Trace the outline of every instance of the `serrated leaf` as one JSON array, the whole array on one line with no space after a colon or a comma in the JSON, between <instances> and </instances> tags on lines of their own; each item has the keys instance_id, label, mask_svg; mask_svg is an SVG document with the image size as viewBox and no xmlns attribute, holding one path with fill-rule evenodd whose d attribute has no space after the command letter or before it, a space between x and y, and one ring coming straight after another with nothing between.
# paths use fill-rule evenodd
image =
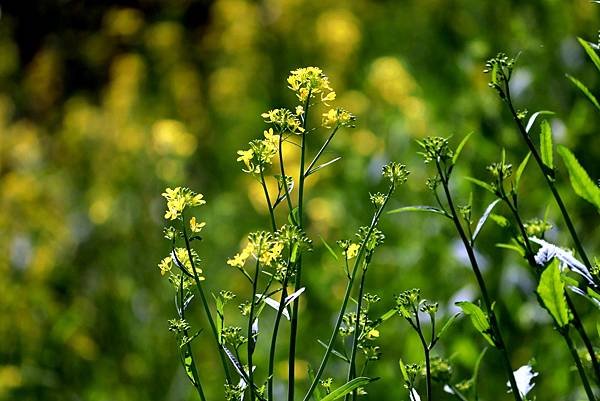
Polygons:
<instances>
[{"instance_id":1,"label":"serrated leaf","mask_svg":"<svg viewBox=\"0 0 600 401\"><path fill-rule=\"evenodd\" d=\"M600 58L593 47L592 47L590 43L585 40L581 38L577 38L580 44L584 49L596 67L599 72L600 72Z\"/></svg>"},{"instance_id":2,"label":"serrated leaf","mask_svg":"<svg viewBox=\"0 0 600 401\"><path fill-rule=\"evenodd\" d=\"M579 89L596 108L598 110L600 110L600 104L597 99L585 85L580 81L576 78L566 73L566 77Z\"/></svg>"},{"instance_id":3,"label":"serrated leaf","mask_svg":"<svg viewBox=\"0 0 600 401\"><path fill-rule=\"evenodd\" d=\"M452 164L455 164L458 159L459 156L467 142L470 138L473 133L474 132L471 132L464 137L459 144L452 158Z\"/></svg>"},{"instance_id":4,"label":"serrated leaf","mask_svg":"<svg viewBox=\"0 0 600 401\"><path fill-rule=\"evenodd\" d=\"M515 187L517 187L518 188L520 181L522 175L527 165L531 155L531 152L528 152L528 153L521 163L519 165L516 171L515 176Z\"/></svg>"},{"instance_id":5,"label":"serrated leaf","mask_svg":"<svg viewBox=\"0 0 600 401\"><path fill-rule=\"evenodd\" d=\"M568 148L559 145L557 149L558 152L561 156L568 170L572 188L573 188L576 194L594 205L598 209L600 209L600 188L594 183L573 154Z\"/></svg>"},{"instance_id":6,"label":"serrated leaf","mask_svg":"<svg viewBox=\"0 0 600 401\"><path fill-rule=\"evenodd\" d=\"M552 132L551 127L547 120L543 120L541 124L540 141L540 150L542 161L548 168L552 169L554 168L553 161L553 147Z\"/></svg>"},{"instance_id":7,"label":"serrated leaf","mask_svg":"<svg viewBox=\"0 0 600 401\"><path fill-rule=\"evenodd\" d=\"M484 312L480 308L480 307L471 302L464 301L454 303L459 307L460 307L464 314L469 316L476 330L480 332L485 339L493 346L496 346L490 334L491 332L491 328L488 320Z\"/></svg>"},{"instance_id":8,"label":"serrated leaf","mask_svg":"<svg viewBox=\"0 0 600 401\"><path fill-rule=\"evenodd\" d=\"M542 111L535 112L529 119L525 129L528 134L530 130L534 124L537 118L542 115L554 115L555 113L551 111L542 110Z\"/></svg>"},{"instance_id":9,"label":"serrated leaf","mask_svg":"<svg viewBox=\"0 0 600 401\"><path fill-rule=\"evenodd\" d=\"M444 211L438 208L431 206L424 206L418 205L420 206L411 206L403 207L396 209L388 211L387 214L393 214L407 212L428 212L432 213L445 215Z\"/></svg>"},{"instance_id":10,"label":"serrated leaf","mask_svg":"<svg viewBox=\"0 0 600 401\"><path fill-rule=\"evenodd\" d=\"M539 284L537 288L537 292L546 308L552 316L559 327L564 327L569 324L570 320L569 312L565 295L565 285L561 278L559 263L558 259L554 259L552 263L542 272Z\"/></svg>"},{"instance_id":11,"label":"serrated leaf","mask_svg":"<svg viewBox=\"0 0 600 401\"><path fill-rule=\"evenodd\" d=\"M376 380L376 378L358 377L348 382L334 390L322 399L322 401L332 401L340 398L351 392L359 387L363 387Z\"/></svg>"},{"instance_id":12,"label":"serrated leaf","mask_svg":"<svg viewBox=\"0 0 600 401\"><path fill-rule=\"evenodd\" d=\"M486 190L495 195L497 193L496 192L493 187L489 184L485 182L472 177L465 177L465 179L482 188Z\"/></svg>"},{"instance_id":13,"label":"serrated leaf","mask_svg":"<svg viewBox=\"0 0 600 401\"><path fill-rule=\"evenodd\" d=\"M498 199L489 204L484 213L479 220L473 233L472 239L471 241L473 244L475 240L490 215L490 214L494 208L501 200L502 199Z\"/></svg>"}]
</instances>

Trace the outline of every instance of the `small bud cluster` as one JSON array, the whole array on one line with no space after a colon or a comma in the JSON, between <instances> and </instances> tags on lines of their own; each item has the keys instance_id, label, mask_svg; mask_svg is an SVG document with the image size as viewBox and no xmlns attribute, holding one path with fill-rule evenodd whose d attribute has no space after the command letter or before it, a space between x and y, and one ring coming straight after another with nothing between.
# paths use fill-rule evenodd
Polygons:
<instances>
[{"instance_id":1,"label":"small bud cluster","mask_svg":"<svg viewBox=\"0 0 600 401\"><path fill-rule=\"evenodd\" d=\"M425 163L429 163L433 161L444 162L452 159L453 155L452 149L450 149L448 139L441 137L428 137L423 140L418 142L418 143L424 151L418 153L424 157Z\"/></svg>"},{"instance_id":2,"label":"small bud cluster","mask_svg":"<svg viewBox=\"0 0 600 401\"><path fill-rule=\"evenodd\" d=\"M407 170L405 165L395 162L391 162L382 167L382 174L384 177L389 179L392 185L396 186L405 182L406 182L407 178L410 173L411 172Z\"/></svg>"}]
</instances>

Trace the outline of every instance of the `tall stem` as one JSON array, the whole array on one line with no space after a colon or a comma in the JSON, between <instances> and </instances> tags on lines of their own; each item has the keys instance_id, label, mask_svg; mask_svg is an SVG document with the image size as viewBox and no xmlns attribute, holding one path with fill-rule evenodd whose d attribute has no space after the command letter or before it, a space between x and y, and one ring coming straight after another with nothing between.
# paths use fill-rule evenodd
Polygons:
<instances>
[{"instance_id":1,"label":"tall stem","mask_svg":"<svg viewBox=\"0 0 600 401\"><path fill-rule=\"evenodd\" d=\"M264 179L264 174L261 167L260 174L260 180L266 200L270 217L271 223L272 228L273 232L277 231L277 227L274 215L274 212L267 187L266 186L265 177Z\"/></svg>"},{"instance_id":2,"label":"tall stem","mask_svg":"<svg viewBox=\"0 0 600 401\"><path fill-rule=\"evenodd\" d=\"M365 282L367 270L366 265L363 269L359 286L359 290L356 313L356 318L354 331L353 336L351 355L347 379L348 382L356 377L356 356L359 340L360 334L360 324L362 303L364 291ZM355 389L352 393L352 397L353 401L356 401L357 392ZM345 397L345 401L348 401L350 395L348 393Z\"/></svg>"},{"instance_id":3,"label":"tall stem","mask_svg":"<svg viewBox=\"0 0 600 401\"><path fill-rule=\"evenodd\" d=\"M248 342L247 345L247 351L248 371L249 381L248 386L250 390L250 397L251 401L255 401L256 395L254 385L253 362L253 355L257 339L253 332L254 315L254 311L256 303L255 299L257 290L257 285L259 277L260 265L260 255L257 259L256 264L254 278L252 288L252 293L248 324L247 335ZM259 244L259 256L260 254L260 248L262 248L262 240Z\"/></svg>"},{"instance_id":4,"label":"tall stem","mask_svg":"<svg viewBox=\"0 0 600 401\"><path fill-rule=\"evenodd\" d=\"M589 401L595 401L596 399L585 374L584 369L578 354L572 341L569 335L566 331L564 336L577 368L582 379L583 385L587 396Z\"/></svg>"},{"instance_id":5,"label":"tall stem","mask_svg":"<svg viewBox=\"0 0 600 401\"><path fill-rule=\"evenodd\" d=\"M295 299L293 303L290 330L290 339L288 365L288 401L294 401L295 379L295 368L296 348L298 324L299 300ZM303 206L305 177L304 173L306 153L306 131L310 105L311 91L309 90L304 108L303 125L299 174L298 214L298 219L297 223L299 228L303 229L303 214L304 210ZM302 255L300 253L296 266L295 287L295 291L299 290L301 285Z\"/></svg>"},{"instance_id":6,"label":"tall stem","mask_svg":"<svg viewBox=\"0 0 600 401\"><path fill-rule=\"evenodd\" d=\"M489 319L491 328L494 334L496 346L501 353L504 365L511 387L513 395L516 401L523 401L518 389L515 377L501 332L500 332L495 313L492 308L492 303L488 293L487 287L482 275L473 249L471 243L467 237L458 217L449 189L449 179L443 172L438 160L436 160L436 166L439 174L453 222L465 248L483 298Z\"/></svg>"},{"instance_id":7,"label":"tall stem","mask_svg":"<svg viewBox=\"0 0 600 401\"><path fill-rule=\"evenodd\" d=\"M217 330L202 286L200 278L197 272L192 253L190 243L185 224L185 218L182 213L182 231L183 231L186 248L196 286L200 295L201 301L215 341L218 349L227 384L231 384L231 377L228 369L226 357L222 345L219 340Z\"/></svg>"},{"instance_id":8,"label":"tall stem","mask_svg":"<svg viewBox=\"0 0 600 401\"><path fill-rule=\"evenodd\" d=\"M283 155L283 145L282 147L283 139L283 132L280 132L279 137L278 148L278 152L280 168L285 194L286 201L288 205L289 212L294 223L297 224L294 219L293 213L293 207L291 202L291 198L288 187L287 182L287 178L285 172L284 160Z\"/></svg>"},{"instance_id":9,"label":"tall stem","mask_svg":"<svg viewBox=\"0 0 600 401\"><path fill-rule=\"evenodd\" d=\"M308 401L312 395L319 382L319 380L323 374L329 358L333 349L334 344L337 338L343 317L350 295L358 269L359 262L362 258L365 251L366 241L363 241L359 250L351 273L347 284L342 304L339 311L334 328L327 346L325 353L309 389L303 399L303 401ZM380 216L388 202L391 195L396 187L392 184L387 195L384 202L374 215L365 238L369 238L378 222Z\"/></svg>"}]
</instances>

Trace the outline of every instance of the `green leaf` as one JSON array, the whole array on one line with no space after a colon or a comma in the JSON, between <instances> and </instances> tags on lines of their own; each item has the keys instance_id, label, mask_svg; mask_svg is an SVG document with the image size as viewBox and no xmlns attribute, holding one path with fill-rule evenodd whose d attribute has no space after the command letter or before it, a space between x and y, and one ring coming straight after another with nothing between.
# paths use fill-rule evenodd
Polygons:
<instances>
[{"instance_id":1,"label":"green leaf","mask_svg":"<svg viewBox=\"0 0 600 401\"><path fill-rule=\"evenodd\" d=\"M196 386L196 382L194 377L193 368L193 364L194 364L192 356L189 354L188 349L186 349L183 360L183 363L185 371L189 379L192 383L195 387Z\"/></svg>"},{"instance_id":2,"label":"green leaf","mask_svg":"<svg viewBox=\"0 0 600 401\"><path fill-rule=\"evenodd\" d=\"M399 361L399 363L400 369L405 383L409 383L409 377L404 363L403 362L401 358Z\"/></svg>"},{"instance_id":3,"label":"green leaf","mask_svg":"<svg viewBox=\"0 0 600 401\"><path fill-rule=\"evenodd\" d=\"M460 317L460 313L458 313L450 317L442 327L436 337L439 339L440 338L441 338L444 333L448 328L452 326L452 325L456 320L459 315Z\"/></svg>"},{"instance_id":4,"label":"green leaf","mask_svg":"<svg viewBox=\"0 0 600 401\"><path fill-rule=\"evenodd\" d=\"M537 288L537 292L546 308L552 316L559 327L564 327L569 324L570 320L569 312L564 290L565 289L565 285L561 278L559 266L559 261L556 257L551 264L547 267L541 275L540 281Z\"/></svg>"},{"instance_id":5,"label":"green leaf","mask_svg":"<svg viewBox=\"0 0 600 401\"><path fill-rule=\"evenodd\" d=\"M350 363L350 359L345 355L338 351L332 348L331 351L332 354L338 357L347 363ZM326 349L328 349L328 345L324 342L320 340L317 340L318 343Z\"/></svg>"},{"instance_id":6,"label":"green leaf","mask_svg":"<svg viewBox=\"0 0 600 401\"><path fill-rule=\"evenodd\" d=\"M474 132L471 132L465 136L461 141L456 149L456 150L452 158L452 164L455 164L458 159L459 156L467 142L470 138L473 133Z\"/></svg>"},{"instance_id":7,"label":"green leaf","mask_svg":"<svg viewBox=\"0 0 600 401\"><path fill-rule=\"evenodd\" d=\"M600 104L597 99L585 85L580 81L576 78L566 73L566 77L581 91L596 108L598 110L600 110Z\"/></svg>"},{"instance_id":8,"label":"green leaf","mask_svg":"<svg viewBox=\"0 0 600 401\"><path fill-rule=\"evenodd\" d=\"M430 206L406 206L408 207L403 207L396 209L388 211L387 214L393 214L407 212L427 212L445 215L444 211L438 208Z\"/></svg>"},{"instance_id":9,"label":"green leaf","mask_svg":"<svg viewBox=\"0 0 600 401\"><path fill-rule=\"evenodd\" d=\"M527 165L531 155L531 152L528 152L528 153L521 163L519 165L516 171L515 176L515 187L518 188L520 181L522 175Z\"/></svg>"},{"instance_id":10,"label":"green leaf","mask_svg":"<svg viewBox=\"0 0 600 401\"><path fill-rule=\"evenodd\" d=\"M495 195L497 193L496 192L493 187L489 184L485 182L472 177L465 177L465 179L482 188L486 190Z\"/></svg>"},{"instance_id":11,"label":"green leaf","mask_svg":"<svg viewBox=\"0 0 600 401\"><path fill-rule=\"evenodd\" d=\"M599 209L600 209L600 189L591 179L570 150L563 146L558 146L557 150L567 167L569 173L571 184L576 194L591 203Z\"/></svg>"},{"instance_id":12,"label":"green leaf","mask_svg":"<svg viewBox=\"0 0 600 401\"><path fill-rule=\"evenodd\" d=\"M543 110L544 111L539 111L533 114L529 119L525 129L527 133L528 133L538 117L542 115L554 115L555 113L551 111L547 111Z\"/></svg>"},{"instance_id":13,"label":"green leaf","mask_svg":"<svg viewBox=\"0 0 600 401\"><path fill-rule=\"evenodd\" d=\"M363 387L376 380L378 380L374 378L362 377L358 377L348 382L334 390L320 401L332 401L340 398L351 392L359 387Z\"/></svg>"},{"instance_id":14,"label":"green leaf","mask_svg":"<svg viewBox=\"0 0 600 401\"><path fill-rule=\"evenodd\" d=\"M322 236L319 235L319 237L329 252L334 258L335 260L339 260L339 258L335 252L332 248L325 240Z\"/></svg>"},{"instance_id":15,"label":"green leaf","mask_svg":"<svg viewBox=\"0 0 600 401\"><path fill-rule=\"evenodd\" d=\"M543 120L541 124L540 142L540 146L542 162L549 168L552 169L554 168L553 161L553 147L552 132L551 127L547 120Z\"/></svg>"},{"instance_id":16,"label":"green leaf","mask_svg":"<svg viewBox=\"0 0 600 401\"><path fill-rule=\"evenodd\" d=\"M293 225L297 225L297 223L299 220L299 212L298 207L295 207L292 211L288 216L288 222Z\"/></svg>"},{"instance_id":17,"label":"green leaf","mask_svg":"<svg viewBox=\"0 0 600 401\"><path fill-rule=\"evenodd\" d=\"M496 199L496 200L489 204L484 213L479 220L473 234L472 238L471 243L475 243L474 242L479 233L483 227L493 209L501 200L502 199Z\"/></svg>"},{"instance_id":18,"label":"green leaf","mask_svg":"<svg viewBox=\"0 0 600 401\"><path fill-rule=\"evenodd\" d=\"M580 44L584 49L598 70L599 72L600 70L600 58L589 42L581 38L577 38Z\"/></svg>"},{"instance_id":19,"label":"green leaf","mask_svg":"<svg viewBox=\"0 0 600 401\"><path fill-rule=\"evenodd\" d=\"M489 348L485 347L480 354L477 360L474 368L474 372L472 377L473 385L473 391L476 395L477 393L478 379L481 366L481 364L485 355Z\"/></svg>"},{"instance_id":20,"label":"green leaf","mask_svg":"<svg viewBox=\"0 0 600 401\"><path fill-rule=\"evenodd\" d=\"M341 156L339 157L337 157L328 162L322 164L316 167L315 167L306 173L305 177L307 177L312 174L323 168L328 166L336 162L342 158Z\"/></svg>"},{"instance_id":21,"label":"green leaf","mask_svg":"<svg viewBox=\"0 0 600 401\"><path fill-rule=\"evenodd\" d=\"M518 245L503 243L498 243L497 242L496 247L506 249L511 250L516 252L523 257L525 256L525 252L522 247L518 246Z\"/></svg>"},{"instance_id":22,"label":"green leaf","mask_svg":"<svg viewBox=\"0 0 600 401\"><path fill-rule=\"evenodd\" d=\"M217 314L216 315L216 324L217 336L219 343L222 343L222 333L224 318L224 302L221 296L217 296L213 293L212 295L215 301Z\"/></svg>"},{"instance_id":23,"label":"green leaf","mask_svg":"<svg viewBox=\"0 0 600 401\"><path fill-rule=\"evenodd\" d=\"M472 323L476 330L480 332L487 341L493 346L496 346L491 336L491 328L488 320L484 312L478 306L471 302L465 301L460 302L456 302L455 304L462 309L464 314L470 316Z\"/></svg>"}]
</instances>

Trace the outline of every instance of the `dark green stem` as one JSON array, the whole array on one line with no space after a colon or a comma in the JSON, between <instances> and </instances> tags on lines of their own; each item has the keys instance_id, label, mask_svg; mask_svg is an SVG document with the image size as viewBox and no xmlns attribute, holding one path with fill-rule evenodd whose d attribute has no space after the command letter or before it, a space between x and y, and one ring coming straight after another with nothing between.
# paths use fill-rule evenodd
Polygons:
<instances>
[{"instance_id":1,"label":"dark green stem","mask_svg":"<svg viewBox=\"0 0 600 401\"><path fill-rule=\"evenodd\" d=\"M505 78L505 100L508 106L512 116L524 141L525 141L546 181L547 184L560 210L566 225L575 244L575 246L584 263L588 270L592 271L592 265L586 253L575 229L569 214L559 193L554 184L554 178L547 172L548 168L543 162L539 154L531 140L516 111L512 102L508 80Z\"/></svg>"},{"instance_id":2,"label":"dark green stem","mask_svg":"<svg viewBox=\"0 0 600 401\"><path fill-rule=\"evenodd\" d=\"M290 329L290 339L288 365L288 401L294 401L295 379L295 368L296 348L298 324L299 304L299 299L295 299L293 302ZM305 177L304 173L306 153L306 133L308 115L311 95L311 91L309 90L305 104L304 110L303 125L301 148L301 155L299 173L298 215L298 219L297 223L299 228L303 229L303 214L304 210L303 206ZM301 285L302 255L300 254L296 265L295 286L295 291L299 290Z\"/></svg>"},{"instance_id":3,"label":"dark green stem","mask_svg":"<svg viewBox=\"0 0 600 401\"><path fill-rule=\"evenodd\" d=\"M367 270L366 266L363 268L359 288L358 300L357 301L356 317L351 353L350 363L347 378L347 383L356 377L356 355L359 341L360 333L360 323L362 303L365 282ZM355 401L357 396L357 392L355 389L352 393L352 397L353 401ZM350 395L348 393L345 397L345 401L348 401Z\"/></svg>"},{"instance_id":4,"label":"dark green stem","mask_svg":"<svg viewBox=\"0 0 600 401\"><path fill-rule=\"evenodd\" d=\"M365 251L366 241L363 241L356 257L352 272L348 281L342 304L339 311L334 328L327 346L325 353L309 389L303 399L303 401L308 401L312 395L319 382L319 380L323 374L338 334L343 318L344 314L358 269L359 262L362 258ZM388 202L390 197L394 190L394 185L392 184L386 197L384 202L374 215L365 238L369 238L378 222L380 216Z\"/></svg>"},{"instance_id":5,"label":"dark green stem","mask_svg":"<svg viewBox=\"0 0 600 401\"><path fill-rule=\"evenodd\" d=\"M248 324L247 333L248 342L247 347L248 374L249 380L248 386L250 391L250 400L255 401L256 395L254 385L253 360L253 356L258 334L254 335L252 328L254 321L254 311L256 303L256 294L260 268L260 254L262 246L262 240L259 244L259 257L257 258L253 283L252 288L252 293Z\"/></svg>"},{"instance_id":6,"label":"dark green stem","mask_svg":"<svg viewBox=\"0 0 600 401\"><path fill-rule=\"evenodd\" d=\"M265 177L264 179L264 174L261 166L260 175L260 180L264 193L269 212L272 228L273 232L277 231L277 227L274 215L274 213L273 209L268 190L266 186Z\"/></svg>"},{"instance_id":7,"label":"dark green stem","mask_svg":"<svg viewBox=\"0 0 600 401\"><path fill-rule=\"evenodd\" d=\"M283 148L282 144L283 140L283 132L280 132L279 139L279 148L278 150L280 169L282 177L285 194L286 202L287 202L290 215L294 224L299 224L295 220L293 213L293 209L291 201L291 197L289 191L285 171L283 155Z\"/></svg>"},{"instance_id":8,"label":"dark green stem","mask_svg":"<svg viewBox=\"0 0 600 401\"><path fill-rule=\"evenodd\" d=\"M511 387L513 395L516 401L522 401L522 397L520 396L506 347L499 328L495 314L492 308L492 302L488 293L487 287L483 278L472 246L470 241L467 237L458 217L449 189L449 178L445 176L439 163L436 159L436 166L439 174L453 222L460 237L463 243L480 289L490 322L491 329L493 330L496 346L501 354L504 365Z\"/></svg>"},{"instance_id":9,"label":"dark green stem","mask_svg":"<svg viewBox=\"0 0 600 401\"><path fill-rule=\"evenodd\" d=\"M231 384L231 377L228 369L226 356L218 337L218 333L213 319L210 310L208 303L201 284L201 281L194 262L189 239L185 224L185 218L182 212L182 228L187 252L192 272L196 286L200 295L201 301L215 341L218 349L227 384Z\"/></svg>"},{"instance_id":10,"label":"dark green stem","mask_svg":"<svg viewBox=\"0 0 600 401\"><path fill-rule=\"evenodd\" d=\"M581 377L585 391L587 395L589 401L594 401L596 400L595 396L585 375L584 369L578 354L572 341L569 336L568 331L565 331L564 337L568 347L576 364L576 366Z\"/></svg>"},{"instance_id":11,"label":"dark green stem","mask_svg":"<svg viewBox=\"0 0 600 401\"><path fill-rule=\"evenodd\" d=\"M314 166L317 162L322 154L329 144L335 135L339 128L339 125L335 125L337 126L334 128L329 136L315 156L304 173L305 177L309 175Z\"/></svg>"}]
</instances>

